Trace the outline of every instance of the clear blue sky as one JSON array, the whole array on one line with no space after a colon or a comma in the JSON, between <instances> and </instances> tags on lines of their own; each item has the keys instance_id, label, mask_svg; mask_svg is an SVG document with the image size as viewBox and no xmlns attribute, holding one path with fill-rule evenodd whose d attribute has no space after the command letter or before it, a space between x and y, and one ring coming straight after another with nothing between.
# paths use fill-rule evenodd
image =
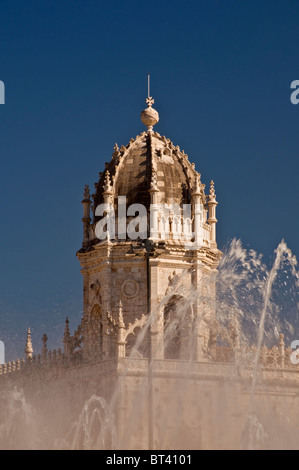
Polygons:
<instances>
[{"instance_id":1,"label":"clear blue sky","mask_svg":"<svg viewBox=\"0 0 299 470\"><path fill-rule=\"evenodd\" d=\"M145 130L139 118L147 92L147 72L151 72L151 92L160 115L157 131L168 137L188 154L207 185L213 178L218 201L218 242L220 249L233 237L240 238L245 246L263 253L268 260L283 237L295 254L299 255L299 186L298 139L299 107L290 103L290 83L299 78L299 1L293 1L153 1L61 1L2 0L0 4L0 78L6 85L6 104L0 106L1 207L0 338L6 342L8 357L23 354L27 326L31 326L35 350L40 348L42 334L47 331L50 346L55 346L62 335L65 316L69 315L72 330L79 323L82 310L82 289L80 267L75 255L82 241L81 202L84 184L93 185L112 153L115 142L126 145L130 139Z\"/></svg>"}]
</instances>

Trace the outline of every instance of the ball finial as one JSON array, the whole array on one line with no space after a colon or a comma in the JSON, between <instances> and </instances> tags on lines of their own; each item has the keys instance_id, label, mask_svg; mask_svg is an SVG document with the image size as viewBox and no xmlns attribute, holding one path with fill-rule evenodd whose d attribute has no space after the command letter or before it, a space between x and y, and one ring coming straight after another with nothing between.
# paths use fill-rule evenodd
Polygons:
<instances>
[{"instance_id":1,"label":"ball finial","mask_svg":"<svg viewBox=\"0 0 299 470\"><path fill-rule=\"evenodd\" d=\"M144 125L147 126L148 131L152 131L153 130L153 126L159 121L159 116L158 112L151 106L154 104L154 99L151 97L146 98L146 100L148 106L146 109L142 111L141 115L141 119Z\"/></svg>"}]
</instances>

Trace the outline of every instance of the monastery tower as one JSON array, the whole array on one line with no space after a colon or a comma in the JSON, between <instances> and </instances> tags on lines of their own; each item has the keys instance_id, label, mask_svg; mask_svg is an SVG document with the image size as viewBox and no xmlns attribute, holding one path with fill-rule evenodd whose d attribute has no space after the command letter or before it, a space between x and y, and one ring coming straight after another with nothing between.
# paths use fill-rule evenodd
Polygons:
<instances>
[{"instance_id":1,"label":"monastery tower","mask_svg":"<svg viewBox=\"0 0 299 470\"><path fill-rule=\"evenodd\" d=\"M108 358L116 355L124 357L129 355L138 332L147 323L151 311L151 355L157 359L185 359L199 361L207 360L212 339L211 328L215 311L215 274L221 255L216 242L216 199L213 180L207 195L200 174L190 162L186 153L168 139L154 131L153 127L159 120L158 112L153 108L154 100L147 97L147 107L141 114L141 121L148 128L125 146L115 145L111 160L100 174L91 200L89 187L85 186L83 205L83 246L77 253L82 269L84 291L83 296L84 307L82 322L71 341L66 326L65 347L70 354L76 352L84 358ZM142 345L134 354L147 357L146 348ZM195 301L190 301L190 292L196 292ZM190 343L190 330L194 339Z\"/></svg>"}]
</instances>

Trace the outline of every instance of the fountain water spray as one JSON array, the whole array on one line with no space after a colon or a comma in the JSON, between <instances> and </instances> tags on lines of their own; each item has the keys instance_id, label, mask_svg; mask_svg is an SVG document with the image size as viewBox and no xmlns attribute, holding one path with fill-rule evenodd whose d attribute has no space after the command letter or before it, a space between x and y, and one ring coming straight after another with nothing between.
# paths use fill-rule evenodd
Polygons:
<instances>
[{"instance_id":1,"label":"fountain water spray","mask_svg":"<svg viewBox=\"0 0 299 470\"><path fill-rule=\"evenodd\" d=\"M0 393L0 448L115 449L129 449L148 448L147 425L148 386L152 386L153 410L153 445L154 449L249 448L295 448L299 438L297 430L295 385L288 385L290 391L286 394L284 381L297 381L297 369L288 362L288 350L283 357L275 346L279 334L283 332L289 342L298 324L298 275L294 256L283 241L278 246L273 266L268 270L261 256L252 250L245 250L239 240L234 240L224 252L219 268L211 282L217 285L216 303L209 295L194 289L185 290L187 272L173 277L171 287L140 329L132 334L134 341L130 343L128 337L126 358L119 362L117 379L111 380L109 387L102 385L103 378L108 379L103 371L98 378L88 372L90 364L63 370L70 373L56 378L55 386L49 381L34 384L35 391L23 381L16 390L8 381ZM164 336L155 346L157 359L148 360L148 333L155 328L157 321L164 321ZM209 336L199 339L194 328L189 328L195 321L208 328ZM194 351L199 340L204 346L202 359L194 362ZM274 384L278 399L268 396L268 383ZM197 304L202 306L196 319L192 307ZM103 360L96 364L104 371L107 363ZM148 367L151 368L152 382L148 382ZM269 359L277 365L267 366ZM266 358L263 366L261 359L263 354ZM277 387L281 382L281 389L277 393ZM282 310L287 304L287 312Z\"/></svg>"}]
</instances>

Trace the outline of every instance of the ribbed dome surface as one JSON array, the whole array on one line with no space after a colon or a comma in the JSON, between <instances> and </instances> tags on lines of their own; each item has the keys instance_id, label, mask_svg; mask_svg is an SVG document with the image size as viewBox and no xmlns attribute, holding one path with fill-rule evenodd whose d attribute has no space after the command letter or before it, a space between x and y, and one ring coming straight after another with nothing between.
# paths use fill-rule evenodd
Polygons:
<instances>
[{"instance_id":1,"label":"ribbed dome surface","mask_svg":"<svg viewBox=\"0 0 299 470\"><path fill-rule=\"evenodd\" d=\"M150 202L150 195L149 191L153 175L155 173L157 184L159 190L158 197L159 203L172 203L182 204L189 203L191 199L191 192L194 185L197 172L195 170L194 165L189 162L186 154L177 147L175 147L169 139L162 137L156 132L143 132L129 143L126 147L122 146L119 150L116 144L110 163L106 164L105 171L101 174L94 198L94 208L104 202L103 191L106 174L109 172L111 183L113 190L115 204L117 204L117 196L127 196L127 206L136 203L142 204L149 208Z\"/></svg>"}]
</instances>

